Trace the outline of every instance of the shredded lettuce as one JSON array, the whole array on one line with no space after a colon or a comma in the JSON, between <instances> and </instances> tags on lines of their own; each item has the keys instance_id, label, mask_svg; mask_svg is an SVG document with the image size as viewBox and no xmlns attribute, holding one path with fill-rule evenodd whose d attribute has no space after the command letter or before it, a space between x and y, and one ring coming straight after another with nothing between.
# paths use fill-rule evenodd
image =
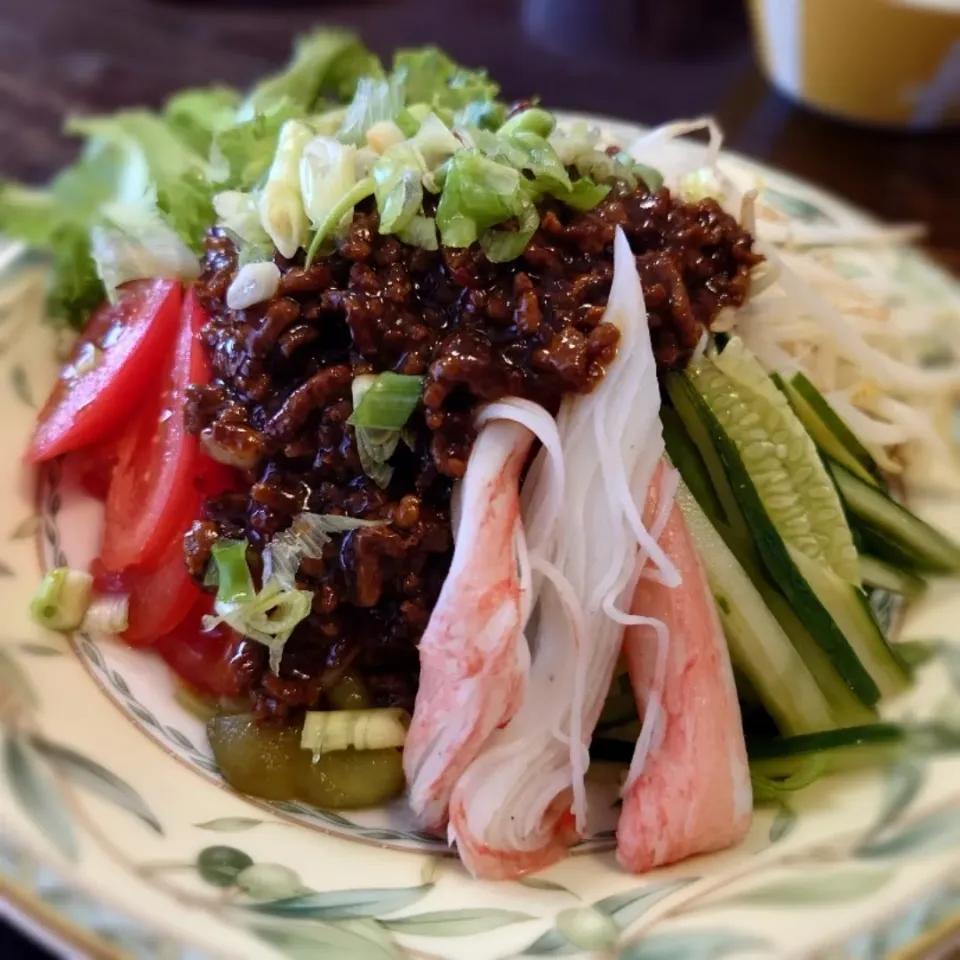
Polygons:
<instances>
[{"instance_id":1,"label":"shredded lettuce","mask_svg":"<svg viewBox=\"0 0 960 960\"><path fill-rule=\"evenodd\" d=\"M138 204L110 204L103 209L99 222L94 224L90 232L91 253L99 276L109 299L115 303L117 289L128 281L153 277L192 278L199 274L199 263L189 248L149 201Z\"/></svg>"},{"instance_id":2,"label":"shredded lettuce","mask_svg":"<svg viewBox=\"0 0 960 960\"><path fill-rule=\"evenodd\" d=\"M282 71L262 81L252 90L239 109L237 119L243 121L277 112L293 110L305 115L316 110L319 103L327 96L335 102L341 102L351 97L361 77L382 75L382 69L377 58L361 44L353 33L343 30L322 28L297 40L292 58Z\"/></svg>"},{"instance_id":3,"label":"shredded lettuce","mask_svg":"<svg viewBox=\"0 0 960 960\"><path fill-rule=\"evenodd\" d=\"M485 69L471 70L460 66L435 47L430 47L419 50L398 50L394 58L393 73L402 86L407 104L425 103L439 114L464 110L472 105L482 105L475 109L476 121L489 114L498 113L488 107L499 93L499 86L488 78Z\"/></svg>"},{"instance_id":4,"label":"shredded lettuce","mask_svg":"<svg viewBox=\"0 0 960 960\"><path fill-rule=\"evenodd\" d=\"M239 92L219 85L207 88L191 88L177 93L166 102L163 112L163 119L189 147L204 157L208 156L215 134L234 123L236 110L240 101Z\"/></svg>"}]
</instances>

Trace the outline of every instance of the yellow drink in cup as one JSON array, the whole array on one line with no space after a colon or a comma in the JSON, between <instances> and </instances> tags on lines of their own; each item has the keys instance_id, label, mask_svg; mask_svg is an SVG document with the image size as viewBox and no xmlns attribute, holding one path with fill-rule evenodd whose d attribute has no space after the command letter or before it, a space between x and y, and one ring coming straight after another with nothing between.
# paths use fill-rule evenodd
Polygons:
<instances>
[{"instance_id":1,"label":"yellow drink in cup","mask_svg":"<svg viewBox=\"0 0 960 960\"><path fill-rule=\"evenodd\" d=\"M748 0L761 67L770 81L785 95L811 107L840 118L876 125L929 129L960 126L960 0Z\"/></svg>"}]
</instances>

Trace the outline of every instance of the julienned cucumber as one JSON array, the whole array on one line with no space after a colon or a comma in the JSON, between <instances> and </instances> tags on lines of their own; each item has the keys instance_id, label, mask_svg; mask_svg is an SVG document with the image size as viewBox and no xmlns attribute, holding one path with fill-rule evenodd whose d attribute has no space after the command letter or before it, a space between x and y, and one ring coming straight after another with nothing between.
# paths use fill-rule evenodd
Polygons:
<instances>
[{"instance_id":1,"label":"julienned cucumber","mask_svg":"<svg viewBox=\"0 0 960 960\"><path fill-rule=\"evenodd\" d=\"M731 337L723 352L692 364L687 373L727 436L735 444L746 471L782 541L831 568L846 581L860 585L856 548L839 497L809 434L771 378L738 337Z\"/></svg>"},{"instance_id":2,"label":"julienned cucumber","mask_svg":"<svg viewBox=\"0 0 960 960\"><path fill-rule=\"evenodd\" d=\"M848 639L797 567L786 544L777 532L748 474L735 444L727 435L705 400L698 395L700 417L705 423L755 543L765 569L780 589L805 627L833 664L845 682L861 702L868 706L874 705L880 697L879 687L860 660Z\"/></svg>"},{"instance_id":3,"label":"julienned cucumber","mask_svg":"<svg viewBox=\"0 0 960 960\"><path fill-rule=\"evenodd\" d=\"M709 471L719 497L732 521L729 527L720 527L720 531L811 671L835 712L839 725L870 721L870 708L879 699L879 690L862 665L847 640L796 568L783 542L766 513L757 493L744 469L735 445L725 434L704 400L685 375L667 377L668 392L696 444ZM746 530L746 539L738 533Z\"/></svg>"},{"instance_id":4,"label":"julienned cucumber","mask_svg":"<svg viewBox=\"0 0 960 960\"><path fill-rule=\"evenodd\" d=\"M899 566L907 564L913 571L944 574L960 573L960 545L917 517L881 490L863 481L838 463L832 462L828 464L845 506L859 528L865 545L879 557Z\"/></svg>"},{"instance_id":5,"label":"julienned cucumber","mask_svg":"<svg viewBox=\"0 0 960 960\"><path fill-rule=\"evenodd\" d=\"M681 484L676 499L705 568L727 639L734 664L745 676L782 732L795 734L829 729L835 725L828 703L809 670L739 563L690 492Z\"/></svg>"},{"instance_id":6,"label":"julienned cucumber","mask_svg":"<svg viewBox=\"0 0 960 960\"><path fill-rule=\"evenodd\" d=\"M832 571L788 546L794 564L848 640L862 664L879 688L882 697L895 695L910 687L910 677L897 657L893 654L869 604L867 596L861 588L852 586L842 580Z\"/></svg>"},{"instance_id":7,"label":"julienned cucumber","mask_svg":"<svg viewBox=\"0 0 960 960\"><path fill-rule=\"evenodd\" d=\"M924 580L899 566L894 565L871 555L861 553L859 558L862 582L867 586L884 590L911 600L920 596L926 588Z\"/></svg>"},{"instance_id":8,"label":"julienned cucumber","mask_svg":"<svg viewBox=\"0 0 960 960\"><path fill-rule=\"evenodd\" d=\"M805 375L798 372L786 379L775 373L770 376L783 393L821 452L841 464L866 483L882 487L882 474L871 455Z\"/></svg>"},{"instance_id":9,"label":"julienned cucumber","mask_svg":"<svg viewBox=\"0 0 960 960\"><path fill-rule=\"evenodd\" d=\"M796 773L814 758L824 760L823 772L848 771L856 768L886 763L905 753L935 754L955 750L960 746L960 735L940 724L906 725L881 721L874 724L770 740L749 740L747 746L751 774L774 778L787 777Z\"/></svg>"},{"instance_id":10,"label":"julienned cucumber","mask_svg":"<svg viewBox=\"0 0 960 960\"><path fill-rule=\"evenodd\" d=\"M775 740L747 743L751 774L774 778L787 777L796 773L814 758L825 760L824 772L852 769L859 766L868 766L887 762L899 756L904 750L908 741L908 733L902 725L889 723L878 723L867 726L853 727Z\"/></svg>"}]
</instances>

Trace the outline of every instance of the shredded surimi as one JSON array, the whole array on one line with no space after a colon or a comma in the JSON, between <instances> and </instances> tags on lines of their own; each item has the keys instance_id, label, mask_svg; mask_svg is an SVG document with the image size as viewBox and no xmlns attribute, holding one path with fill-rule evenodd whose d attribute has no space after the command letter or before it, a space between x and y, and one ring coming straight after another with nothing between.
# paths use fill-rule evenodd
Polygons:
<instances>
[{"instance_id":1,"label":"shredded surimi","mask_svg":"<svg viewBox=\"0 0 960 960\"><path fill-rule=\"evenodd\" d=\"M586 825L587 804L584 780L589 759L587 748L609 687L623 633L621 606L628 606L640 556L649 557L667 583L678 583L678 572L645 525L637 503L642 503L664 448L659 421L659 389L639 279L627 239L618 229L615 244L615 273L605 318L621 329L619 353L594 393L565 400L557 419L564 475L563 522L544 535L533 511L544 501L549 477L559 472L550 449L541 450L524 484L521 502L537 604L527 629L532 658L525 700L515 717L494 735L460 779L450 802L450 830L468 867L481 875L506 875L554 860ZM490 862L491 851L497 851L496 865ZM570 831L569 810L577 829Z\"/></svg>"}]
</instances>

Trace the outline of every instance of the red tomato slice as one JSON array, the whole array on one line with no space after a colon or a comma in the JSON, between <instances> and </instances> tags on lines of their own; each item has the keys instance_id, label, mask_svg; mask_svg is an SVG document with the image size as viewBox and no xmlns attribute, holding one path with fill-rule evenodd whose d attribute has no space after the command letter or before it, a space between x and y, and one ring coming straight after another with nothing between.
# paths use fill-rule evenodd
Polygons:
<instances>
[{"instance_id":1,"label":"red tomato slice","mask_svg":"<svg viewBox=\"0 0 960 960\"><path fill-rule=\"evenodd\" d=\"M203 596L203 592L188 574L183 553L183 530L179 530L163 552L157 563L150 567L130 567L120 575L123 590L128 596L128 628L122 635L124 640L132 646L148 646L174 629L187 615L195 603ZM196 516L196 509L189 515Z\"/></svg>"},{"instance_id":2,"label":"red tomato slice","mask_svg":"<svg viewBox=\"0 0 960 960\"><path fill-rule=\"evenodd\" d=\"M235 697L242 692L243 667L238 663L243 657L244 640L228 627L221 625L208 632L202 629L202 617L212 611L213 597L205 594L191 609L187 615L174 630L156 642L155 649L177 675L199 693L217 697Z\"/></svg>"},{"instance_id":3,"label":"red tomato slice","mask_svg":"<svg viewBox=\"0 0 960 960\"><path fill-rule=\"evenodd\" d=\"M198 334L208 318L190 290L184 300L179 329L161 393L148 403L130 425L120 442L118 459L106 502L104 538L101 559L108 570L122 570L131 565L150 565L170 541L173 532L182 527L186 509L195 496L193 484L200 454L198 439L186 431L183 415L186 388L189 384L210 382L210 366Z\"/></svg>"},{"instance_id":4,"label":"red tomato slice","mask_svg":"<svg viewBox=\"0 0 960 960\"><path fill-rule=\"evenodd\" d=\"M65 470L70 470L77 479L82 488L91 496L102 502L106 501L113 473L119 454L119 437L112 436L66 455Z\"/></svg>"},{"instance_id":5,"label":"red tomato slice","mask_svg":"<svg viewBox=\"0 0 960 960\"><path fill-rule=\"evenodd\" d=\"M100 561L95 561L93 570L96 590L104 592L125 593L129 596L128 627L122 637L133 646L148 646L169 633L181 623L196 603L207 596L188 574L183 549L183 537L193 521L199 517L202 500L234 487L233 472L204 455L197 457L196 474L189 485L190 495L172 536L156 560L150 565L134 565L119 573L109 572Z\"/></svg>"},{"instance_id":6,"label":"red tomato slice","mask_svg":"<svg viewBox=\"0 0 960 960\"><path fill-rule=\"evenodd\" d=\"M94 313L39 415L33 438L24 458L31 463L38 463L90 444L108 435L136 409L143 398L155 389L159 373L164 367L175 336L181 298L180 284L176 280L156 279L131 282L122 287L118 304L103 303Z\"/></svg>"}]
</instances>

